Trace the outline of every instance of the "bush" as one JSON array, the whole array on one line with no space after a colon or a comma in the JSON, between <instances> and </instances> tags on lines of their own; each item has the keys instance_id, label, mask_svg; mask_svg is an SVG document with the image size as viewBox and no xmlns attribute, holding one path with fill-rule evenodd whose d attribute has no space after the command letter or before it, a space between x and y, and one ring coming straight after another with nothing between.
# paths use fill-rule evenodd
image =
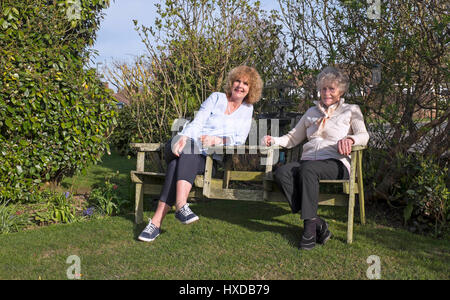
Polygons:
<instances>
[{"instance_id":1,"label":"bush","mask_svg":"<svg viewBox=\"0 0 450 300\"><path fill-rule=\"evenodd\" d=\"M8 202L0 202L0 234L12 233L17 231L28 222L28 218L24 215L16 213L15 205L8 205Z\"/></svg>"},{"instance_id":2,"label":"bush","mask_svg":"<svg viewBox=\"0 0 450 300\"><path fill-rule=\"evenodd\" d=\"M0 9L0 53L0 198L28 201L32 192L42 183L46 181L59 182L63 177L81 169L87 164L97 162L108 147L106 137L110 128L115 122L115 112L109 108L114 105L114 100L98 78L94 69L86 69L85 65L91 53L85 50L88 45L92 45L101 17L100 13L108 1L98 0L83 1L79 19L69 20L67 13L67 1L28 0L24 1L4 0Z\"/></svg>"},{"instance_id":3,"label":"bush","mask_svg":"<svg viewBox=\"0 0 450 300\"><path fill-rule=\"evenodd\" d=\"M406 225L410 224L411 229L421 231L433 231L435 236L440 235L447 227L450 216L449 209L448 168L448 161L443 160L439 161L430 157L424 156L418 153L397 154L395 169L398 174L400 179L392 185L389 194L388 201L391 207L400 208L402 212L404 223ZM379 167L381 161L386 160L387 152L382 149L378 149L369 147L364 154L364 178L371 191L376 191L377 186L374 179Z\"/></svg>"},{"instance_id":4,"label":"bush","mask_svg":"<svg viewBox=\"0 0 450 300\"><path fill-rule=\"evenodd\" d=\"M81 218L77 214L76 209L72 201L73 199L71 195L67 192L63 194L55 192L49 191L44 191L39 193L38 198L47 201L46 205L44 206L42 210L39 210L31 214L32 219L40 224L57 223L71 223Z\"/></svg>"},{"instance_id":5,"label":"bush","mask_svg":"<svg viewBox=\"0 0 450 300\"><path fill-rule=\"evenodd\" d=\"M94 186L89 196L89 203L95 206L90 209L99 211L103 215L110 216L120 214L122 209L124 205L129 204L128 200L121 199L121 198L118 194L118 185L112 182L113 177L107 177L103 183Z\"/></svg>"},{"instance_id":6,"label":"bush","mask_svg":"<svg viewBox=\"0 0 450 300\"><path fill-rule=\"evenodd\" d=\"M154 108L149 101L144 100L142 101L134 101L132 102L118 111L117 121L117 125L114 130L109 139L110 143L118 150L121 155L131 154L130 143L159 142L164 142L168 140L170 127L164 128L158 124L155 116L155 112ZM167 124L171 124L170 120Z\"/></svg>"},{"instance_id":7,"label":"bush","mask_svg":"<svg viewBox=\"0 0 450 300\"><path fill-rule=\"evenodd\" d=\"M441 166L434 159L420 156L415 157L411 155L405 158L405 165L406 173L399 184L395 186L397 194L405 198L407 202L404 212L404 220L406 224L413 216L420 222L434 228L434 234L438 235L447 224L449 217L449 197L450 193L447 186L448 172L448 166Z\"/></svg>"}]
</instances>

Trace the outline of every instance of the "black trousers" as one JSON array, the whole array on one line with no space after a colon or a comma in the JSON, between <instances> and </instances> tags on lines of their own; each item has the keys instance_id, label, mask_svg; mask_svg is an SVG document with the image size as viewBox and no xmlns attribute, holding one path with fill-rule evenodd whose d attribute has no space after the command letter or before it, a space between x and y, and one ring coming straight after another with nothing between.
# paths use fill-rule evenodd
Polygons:
<instances>
[{"instance_id":1,"label":"black trousers","mask_svg":"<svg viewBox=\"0 0 450 300\"><path fill-rule=\"evenodd\" d=\"M280 167L275 171L274 176L275 181L279 186L287 199L290 205L292 212L296 213L301 210L301 219L309 219L317 217L317 213L319 196L319 180L326 179L349 179L348 170L341 161L333 159L325 160L303 160L299 162L291 162Z\"/></svg>"},{"instance_id":2,"label":"black trousers","mask_svg":"<svg viewBox=\"0 0 450 300\"><path fill-rule=\"evenodd\" d=\"M176 140L172 139L165 144L164 152L164 156L167 166L165 179L162 191L159 200L170 206L174 205L176 201L176 185L178 180L185 180L192 184L194 181L196 176L204 173L204 170L206 162L206 158L197 147L192 139L188 139L186 145L183 149L179 157L173 154L171 147L172 143L176 143ZM179 135L174 138L179 138Z\"/></svg>"}]
</instances>

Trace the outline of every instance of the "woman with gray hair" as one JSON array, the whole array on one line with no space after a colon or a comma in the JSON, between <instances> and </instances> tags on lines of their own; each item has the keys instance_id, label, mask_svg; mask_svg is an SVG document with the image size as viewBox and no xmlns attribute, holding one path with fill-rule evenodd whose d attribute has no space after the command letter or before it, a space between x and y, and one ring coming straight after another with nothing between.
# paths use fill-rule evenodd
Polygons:
<instances>
[{"instance_id":1,"label":"woman with gray hair","mask_svg":"<svg viewBox=\"0 0 450 300\"><path fill-rule=\"evenodd\" d=\"M301 218L304 222L304 230L300 245L301 249L309 250L315 247L316 243L325 244L331 236L327 222L317 216L317 212L319 196L319 180L326 179L349 179L350 167L350 156L352 145L366 145L369 138L361 111L358 105L347 104L342 97L349 87L349 79L342 71L333 67L327 67L318 75L316 84L320 95L320 101L314 101L315 106L308 109L296 126L285 135L280 137L265 136L262 143L268 146L275 145L291 148L307 140L303 147L301 161L288 163L278 168L274 174L274 178L288 200L293 213L301 212Z\"/></svg>"}]
</instances>

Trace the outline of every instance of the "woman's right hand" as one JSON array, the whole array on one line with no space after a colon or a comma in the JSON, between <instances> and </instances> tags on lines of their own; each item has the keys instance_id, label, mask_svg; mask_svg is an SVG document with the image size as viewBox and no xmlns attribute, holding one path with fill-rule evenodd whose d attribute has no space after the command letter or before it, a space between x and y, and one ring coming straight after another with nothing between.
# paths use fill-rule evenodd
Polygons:
<instances>
[{"instance_id":1,"label":"woman's right hand","mask_svg":"<svg viewBox=\"0 0 450 300\"><path fill-rule=\"evenodd\" d=\"M262 140L262 143L267 146L269 147L270 146L273 144L274 144L274 140L272 136L264 136Z\"/></svg>"},{"instance_id":2,"label":"woman's right hand","mask_svg":"<svg viewBox=\"0 0 450 300\"><path fill-rule=\"evenodd\" d=\"M186 144L188 136L181 136L179 140L174 144L172 146L172 151L175 156L179 157L182 151Z\"/></svg>"}]
</instances>

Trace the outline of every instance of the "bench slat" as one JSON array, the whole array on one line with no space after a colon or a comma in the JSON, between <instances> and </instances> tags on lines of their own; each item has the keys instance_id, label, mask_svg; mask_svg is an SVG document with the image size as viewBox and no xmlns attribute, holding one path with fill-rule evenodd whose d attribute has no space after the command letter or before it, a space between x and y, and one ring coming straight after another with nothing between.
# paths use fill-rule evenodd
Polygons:
<instances>
[{"instance_id":1,"label":"bench slat","mask_svg":"<svg viewBox=\"0 0 450 300\"><path fill-rule=\"evenodd\" d=\"M164 144L162 143L131 143L130 146L131 148L135 148L138 152L152 152L159 151L164 149Z\"/></svg>"}]
</instances>

